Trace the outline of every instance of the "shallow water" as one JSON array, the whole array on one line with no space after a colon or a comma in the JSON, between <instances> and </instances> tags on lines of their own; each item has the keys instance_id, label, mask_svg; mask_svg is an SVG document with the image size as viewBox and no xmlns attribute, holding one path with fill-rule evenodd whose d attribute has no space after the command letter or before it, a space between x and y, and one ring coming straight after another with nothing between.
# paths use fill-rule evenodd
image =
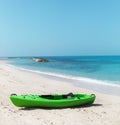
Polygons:
<instances>
[{"instance_id":1,"label":"shallow water","mask_svg":"<svg viewBox=\"0 0 120 125\"><path fill-rule=\"evenodd\" d=\"M30 58L26 57L26 58L21 57L17 58L12 58L13 61L10 63L13 65L27 69L31 70L31 71L39 73L43 73L55 76L63 77L64 78L68 78L76 80L78 80L82 78L87 79L98 80L103 82L107 82L109 84L120 85L120 56L67 56L59 57L42 57L48 59L49 61L48 63L44 63L36 62ZM10 60L11 60L11 58L7 58Z\"/></svg>"}]
</instances>

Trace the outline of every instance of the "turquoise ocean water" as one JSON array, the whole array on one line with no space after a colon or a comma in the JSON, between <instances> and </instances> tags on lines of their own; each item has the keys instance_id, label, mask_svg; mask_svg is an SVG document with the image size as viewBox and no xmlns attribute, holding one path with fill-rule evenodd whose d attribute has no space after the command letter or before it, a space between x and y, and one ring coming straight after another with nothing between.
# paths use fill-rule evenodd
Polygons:
<instances>
[{"instance_id":1,"label":"turquoise ocean water","mask_svg":"<svg viewBox=\"0 0 120 125\"><path fill-rule=\"evenodd\" d=\"M63 77L70 78L70 79L73 78L78 80L81 78L86 78L101 81L116 85L120 85L120 56L55 56L51 57L41 57L49 60L49 62L48 63L44 63L36 62L29 57L25 57L7 58L13 62L9 63L15 66L30 70L34 72L41 73L45 73L50 75L50 74Z\"/></svg>"}]
</instances>

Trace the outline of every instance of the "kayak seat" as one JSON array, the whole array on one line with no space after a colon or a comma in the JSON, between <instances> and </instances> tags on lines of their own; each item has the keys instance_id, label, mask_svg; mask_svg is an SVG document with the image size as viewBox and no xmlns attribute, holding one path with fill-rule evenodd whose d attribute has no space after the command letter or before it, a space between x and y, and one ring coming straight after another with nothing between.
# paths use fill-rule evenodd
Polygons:
<instances>
[{"instance_id":1,"label":"kayak seat","mask_svg":"<svg viewBox=\"0 0 120 125\"><path fill-rule=\"evenodd\" d=\"M72 92L65 95L63 95L63 98L70 98L74 97L74 94Z\"/></svg>"},{"instance_id":2,"label":"kayak seat","mask_svg":"<svg viewBox=\"0 0 120 125\"><path fill-rule=\"evenodd\" d=\"M42 95L39 97L50 99L54 99L54 96L52 95Z\"/></svg>"}]
</instances>

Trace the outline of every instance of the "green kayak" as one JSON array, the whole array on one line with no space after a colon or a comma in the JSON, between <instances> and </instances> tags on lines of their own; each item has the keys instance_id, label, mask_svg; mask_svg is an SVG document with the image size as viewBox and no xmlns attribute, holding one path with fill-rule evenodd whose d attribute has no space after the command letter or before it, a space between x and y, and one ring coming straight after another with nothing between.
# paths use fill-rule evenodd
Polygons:
<instances>
[{"instance_id":1,"label":"green kayak","mask_svg":"<svg viewBox=\"0 0 120 125\"><path fill-rule=\"evenodd\" d=\"M20 107L35 107L52 108L59 108L72 107L88 104L92 104L94 101L96 96L93 94L89 95L85 94L76 94L70 93L68 94L63 94L47 95L21 95L11 94L10 97L11 100L14 105Z\"/></svg>"}]
</instances>

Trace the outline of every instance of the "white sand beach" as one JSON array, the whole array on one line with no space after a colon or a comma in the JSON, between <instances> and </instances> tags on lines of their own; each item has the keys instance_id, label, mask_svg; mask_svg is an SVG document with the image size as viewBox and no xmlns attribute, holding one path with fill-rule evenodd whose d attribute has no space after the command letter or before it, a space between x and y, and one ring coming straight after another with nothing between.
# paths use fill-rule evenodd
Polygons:
<instances>
[{"instance_id":1,"label":"white sand beach","mask_svg":"<svg viewBox=\"0 0 120 125\"><path fill-rule=\"evenodd\" d=\"M0 61L0 125L53 125L120 125L120 97L112 95L104 94L98 92L75 86L66 81L51 78L35 73L19 70L15 68L7 66L5 62L4 61ZM34 108L27 109L15 107L11 102L9 98L10 94L14 93L19 94L47 94L66 93L70 93L68 92L79 93L86 93L90 94L94 93L96 95L96 99L93 105L86 107L69 108L63 109L50 109Z\"/></svg>"}]
</instances>

